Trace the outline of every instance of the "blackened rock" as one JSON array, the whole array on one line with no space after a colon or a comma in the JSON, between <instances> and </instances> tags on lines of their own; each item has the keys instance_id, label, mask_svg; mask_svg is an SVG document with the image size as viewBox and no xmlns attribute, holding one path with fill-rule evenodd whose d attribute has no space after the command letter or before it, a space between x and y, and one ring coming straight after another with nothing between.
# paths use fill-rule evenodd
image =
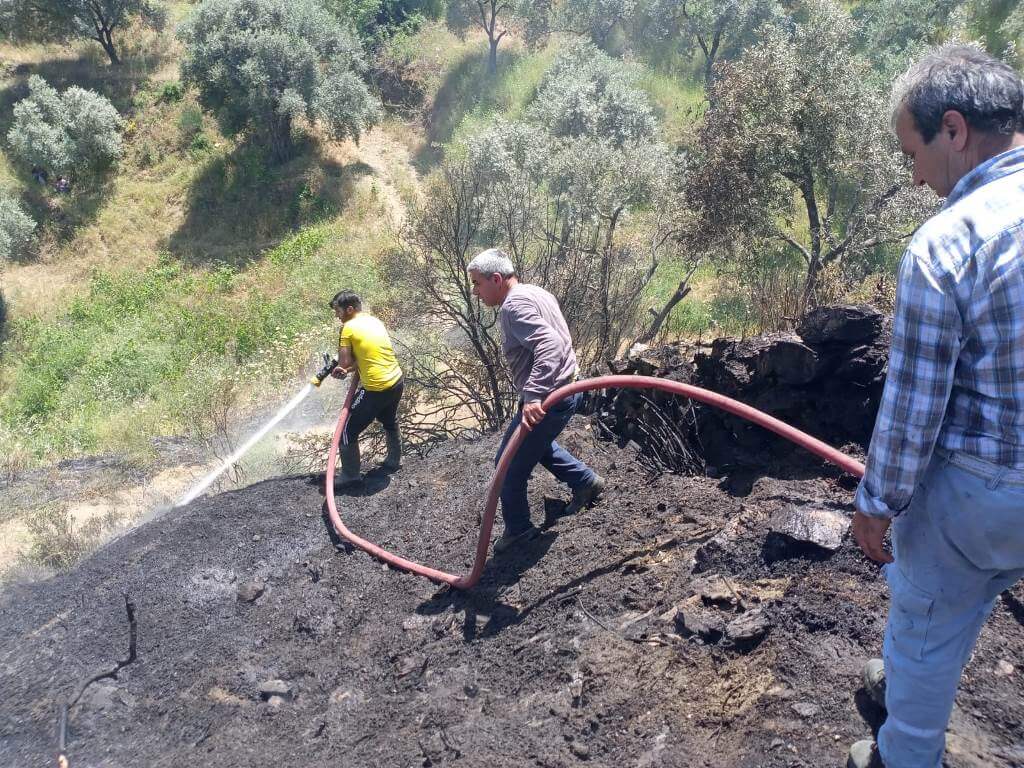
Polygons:
<instances>
[{"instance_id":1,"label":"blackened rock","mask_svg":"<svg viewBox=\"0 0 1024 768\"><path fill-rule=\"evenodd\" d=\"M769 533L765 542L765 553L770 560L804 556L823 558L839 550L851 520L844 514L836 511L803 505L788 505L774 514L769 525Z\"/></svg>"},{"instance_id":2,"label":"blackened rock","mask_svg":"<svg viewBox=\"0 0 1024 768\"><path fill-rule=\"evenodd\" d=\"M776 334L763 337L769 341L768 346L761 351L757 358L757 373L763 377L773 377L779 382L799 385L811 382L819 373L819 359L817 353L803 342L794 334Z\"/></svg>"},{"instance_id":3,"label":"blackened rock","mask_svg":"<svg viewBox=\"0 0 1024 768\"><path fill-rule=\"evenodd\" d=\"M804 341L815 344L831 341L859 341L876 337L883 331L884 317L882 312L868 305L836 305L819 307L805 314L797 323L797 332Z\"/></svg>"},{"instance_id":4,"label":"blackened rock","mask_svg":"<svg viewBox=\"0 0 1024 768\"><path fill-rule=\"evenodd\" d=\"M753 609L732 620L725 626L725 636L736 648L748 649L759 643L771 628L771 622L761 609Z\"/></svg>"},{"instance_id":5,"label":"blackened rock","mask_svg":"<svg viewBox=\"0 0 1024 768\"><path fill-rule=\"evenodd\" d=\"M258 599L265 591L265 586L262 582L256 581L249 581L241 584L237 590L237 599L242 602L251 603Z\"/></svg>"},{"instance_id":6,"label":"blackened rock","mask_svg":"<svg viewBox=\"0 0 1024 768\"><path fill-rule=\"evenodd\" d=\"M715 611L703 608L697 605L685 605L679 607L674 619L677 630L683 637L696 636L708 644L714 644L720 641L725 631L725 623L721 616Z\"/></svg>"},{"instance_id":7,"label":"blackened rock","mask_svg":"<svg viewBox=\"0 0 1024 768\"><path fill-rule=\"evenodd\" d=\"M292 686L287 682L280 679L272 679L264 682L259 686L259 692L262 698L267 701L274 697L278 697L288 702L292 699L294 694Z\"/></svg>"},{"instance_id":8,"label":"blackened rock","mask_svg":"<svg viewBox=\"0 0 1024 768\"><path fill-rule=\"evenodd\" d=\"M888 354L885 346L879 343L872 345L861 345L849 350L848 356L835 370L833 375L837 378L864 384L874 383L883 373L886 367Z\"/></svg>"},{"instance_id":9,"label":"blackened rock","mask_svg":"<svg viewBox=\"0 0 1024 768\"><path fill-rule=\"evenodd\" d=\"M717 574L711 574L706 577L694 581L691 586L705 605L732 606L738 602L736 596L723 577Z\"/></svg>"}]
</instances>

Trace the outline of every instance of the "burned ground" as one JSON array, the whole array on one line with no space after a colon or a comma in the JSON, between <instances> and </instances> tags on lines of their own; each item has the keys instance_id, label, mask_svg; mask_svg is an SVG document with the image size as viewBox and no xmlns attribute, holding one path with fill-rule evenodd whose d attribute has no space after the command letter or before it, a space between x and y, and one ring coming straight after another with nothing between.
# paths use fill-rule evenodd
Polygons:
<instances>
[{"instance_id":1,"label":"burned ground","mask_svg":"<svg viewBox=\"0 0 1024 768\"><path fill-rule=\"evenodd\" d=\"M840 766L848 742L868 735L880 714L857 689L860 663L879 649L887 592L877 568L859 555L848 536L835 554L805 552L793 558L766 545L771 517L787 507L823 509L849 516L852 482L812 459L772 466L738 484L702 477L646 474L632 448L597 439L587 420L577 417L565 441L610 480L603 502L575 517L561 519L516 556L492 560L476 590L458 593L393 570L333 542L322 515L322 490L314 477L285 478L203 499L143 526L109 545L69 574L42 583L12 587L0 598L2 707L0 718L0 765L18 767L52 765L57 708L86 679L124 656L128 638L123 592L135 602L138 625L138 658L114 679L92 684L70 715L71 766L439 766ZM452 443L390 477L372 477L368 495L339 497L342 513L354 529L407 556L457 572L468 567L496 438ZM1001 598L967 670L952 725L948 766L1024 766L1024 682L1014 665L1024 652L1024 589ZM558 487L545 476L530 487L536 518ZM762 617L747 634L728 623L740 617Z\"/></svg>"},{"instance_id":2,"label":"burned ground","mask_svg":"<svg viewBox=\"0 0 1024 768\"><path fill-rule=\"evenodd\" d=\"M848 538L854 481L766 432L669 396L626 392L592 397L593 418L577 417L563 441L609 480L598 506L554 523L514 555L490 560L478 587L464 594L391 569L335 539L324 517L321 481L312 477L283 478L199 500L132 531L67 574L47 582L10 587L0 598L0 765L26 768L53 764L57 711L87 679L125 657L129 634L124 593L133 601L138 628L137 659L114 678L93 683L70 713L71 766L439 766L611 766L737 768L843 765L847 744L869 735L883 715L858 688L861 663L879 653L887 601L885 579ZM697 383L753 403L853 453L864 453L884 377L885 319L868 307L841 307L812 312L795 333L645 351L611 368ZM498 436L480 439L447 443L392 476L372 474L365 494L338 497L342 515L353 530L397 553L451 572L468 570ZM1024 586L1003 594L966 670L950 728L947 766L954 768L1024 766L1024 680L1017 663L1024 653ZM535 522L560 509L558 484L540 470L530 489ZM677 464L694 475L655 472Z\"/></svg>"}]
</instances>

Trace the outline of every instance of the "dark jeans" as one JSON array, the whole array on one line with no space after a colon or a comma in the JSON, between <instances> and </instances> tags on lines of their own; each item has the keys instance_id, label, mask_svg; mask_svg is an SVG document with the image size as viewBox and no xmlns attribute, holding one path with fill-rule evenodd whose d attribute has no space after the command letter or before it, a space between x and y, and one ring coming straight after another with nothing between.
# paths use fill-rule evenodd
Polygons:
<instances>
[{"instance_id":1,"label":"dark jeans","mask_svg":"<svg viewBox=\"0 0 1024 768\"><path fill-rule=\"evenodd\" d=\"M396 419L397 411L404 387L404 380L400 379L390 388L380 392L369 391L361 387L354 396L349 415L342 437L342 444L347 445L357 440L359 436L374 419L378 420L386 431L398 431Z\"/></svg>"},{"instance_id":2,"label":"dark jeans","mask_svg":"<svg viewBox=\"0 0 1024 768\"><path fill-rule=\"evenodd\" d=\"M527 434L511 462L500 493L501 503L506 532L514 535L527 529L531 525L527 493L527 484L533 468L539 463L551 472L554 477L574 490L591 485L596 473L554 441L569 422L580 402L581 394L576 394L560 402L547 411L545 417ZM506 445L521 422L522 412L521 406L507 428L495 459L497 463Z\"/></svg>"}]
</instances>

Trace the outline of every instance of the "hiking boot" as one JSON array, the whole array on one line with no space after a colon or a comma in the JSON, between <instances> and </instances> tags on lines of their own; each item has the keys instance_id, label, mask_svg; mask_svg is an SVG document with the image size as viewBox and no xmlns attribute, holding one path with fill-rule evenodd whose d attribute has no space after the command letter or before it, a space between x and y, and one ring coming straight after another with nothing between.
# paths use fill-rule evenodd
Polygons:
<instances>
[{"instance_id":1,"label":"hiking boot","mask_svg":"<svg viewBox=\"0 0 1024 768\"><path fill-rule=\"evenodd\" d=\"M358 443L351 443L351 444L339 446L339 455L341 463L342 473L335 478L335 487L341 487L352 486L362 483L362 477L360 471L360 455Z\"/></svg>"},{"instance_id":2,"label":"hiking boot","mask_svg":"<svg viewBox=\"0 0 1024 768\"><path fill-rule=\"evenodd\" d=\"M863 687L873 702L883 709L886 707L885 700L886 684L884 666L882 659L875 658L866 662L862 669L862 675Z\"/></svg>"},{"instance_id":3,"label":"hiking boot","mask_svg":"<svg viewBox=\"0 0 1024 768\"><path fill-rule=\"evenodd\" d=\"M494 542L493 549L495 555L503 554L519 544L524 543L535 538L541 530L531 524L528 528L520 532L512 534L506 531L503 535Z\"/></svg>"},{"instance_id":4,"label":"hiking boot","mask_svg":"<svg viewBox=\"0 0 1024 768\"><path fill-rule=\"evenodd\" d=\"M389 472L394 472L401 468L401 456L402 456L400 432L397 429L393 431L387 430L384 431L387 449L387 454L385 459L381 465L381 468Z\"/></svg>"},{"instance_id":5,"label":"hiking boot","mask_svg":"<svg viewBox=\"0 0 1024 768\"><path fill-rule=\"evenodd\" d=\"M590 485L574 489L572 498L562 514L565 516L574 514L592 505L599 497L606 485L605 480L600 476L595 474L594 479Z\"/></svg>"},{"instance_id":6,"label":"hiking boot","mask_svg":"<svg viewBox=\"0 0 1024 768\"><path fill-rule=\"evenodd\" d=\"M859 741L855 743L850 747L846 764L847 768L885 768L879 753L875 742L869 739Z\"/></svg>"}]
</instances>

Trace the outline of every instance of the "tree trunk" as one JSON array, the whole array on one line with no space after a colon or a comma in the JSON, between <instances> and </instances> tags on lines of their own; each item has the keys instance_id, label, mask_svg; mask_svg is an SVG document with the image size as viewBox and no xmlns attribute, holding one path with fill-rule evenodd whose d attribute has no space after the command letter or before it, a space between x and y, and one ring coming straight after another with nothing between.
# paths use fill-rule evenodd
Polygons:
<instances>
[{"instance_id":1,"label":"tree trunk","mask_svg":"<svg viewBox=\"0 0 1024 768\"><path fill-rule=\"evenodd\" d=\"M662 309L656 313L654 318L649 328L635 340L635 342L644 343L650 343L656 336L662 325L676 305L690 293L692 289L687 285L689 277L680 282L674 294Z\"/></svg>"},{"instance_id":2,"label":"tree trunk","mask_svg":"<svg viewBox=\"0 0 1024 768\"><path fill-rule=\"evenodd\" d=\"M293 149L291 130L291 116L273 116L268 123L267 132L270 147L273 158L276 163L284 163L292 157Z\"/></svg>"},{"instance_id":3,"label":"tree trunk","mask_svg":"<svg viewBox=\"0 0 1024 768\"><path fill-rule=\"evenodd\" d=\"M500 38L497 38L493 37L489 37L489 53L487 67L487 71L488 75L492 75L496 74L497 68L497 51Z\"/></svg>"},{"instance_id":4,"label":"tree trunk","mask_svg":"<svg viewBox=\"0 0 1024 768\"><path fill-rule=\"evenodd\" d=\"M121 62L117 54L112 38L112 30L107 28L102 28L96 38L107 54L110 61L111 65L120 65Z\"/></svg>"}]
</instances>

